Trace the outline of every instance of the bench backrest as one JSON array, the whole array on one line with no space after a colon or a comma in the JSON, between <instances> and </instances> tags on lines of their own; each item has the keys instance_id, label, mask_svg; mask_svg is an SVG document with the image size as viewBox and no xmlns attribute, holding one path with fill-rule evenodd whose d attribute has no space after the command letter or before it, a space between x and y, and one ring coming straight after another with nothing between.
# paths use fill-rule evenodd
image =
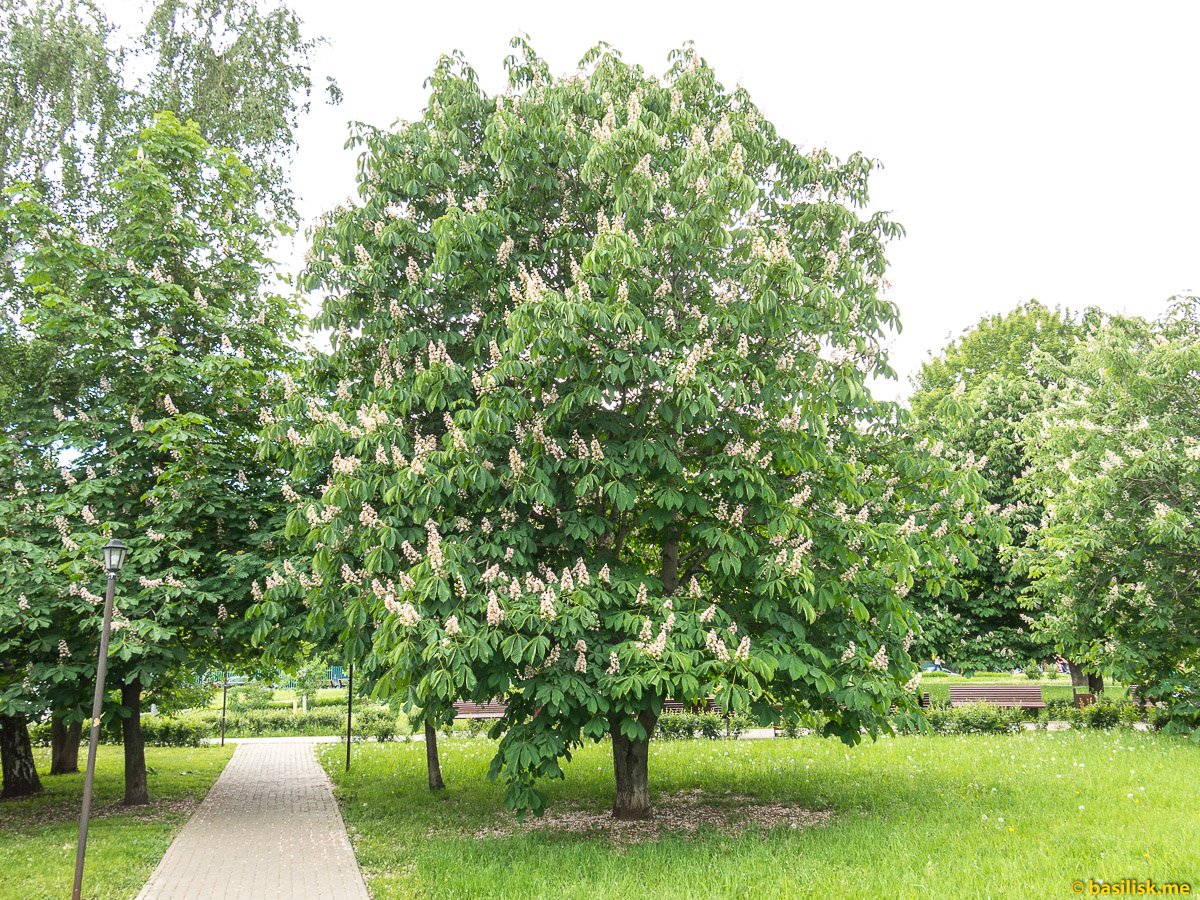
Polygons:
<instances>
[{"instance_id":1,"label":"bench backrest","mask_svg":"<svg viewBox=\"0 0 1200 900\"><path fill-rule=\"evenodd\" d=\"M506 711L506 704L499 701L489 701L482 703L463 701L454 704L456 718L502 718Z\"/></svg>"},{"instance_id":2,"label":"bench backrest","mask_svg":"<svg viewBox=\"0 0 1200 900\"><path fill-rule=\"evenodd\" d=\"M691 712L695 713L721 711L714 697L706 697L703 705L685 703L669 699L663 701L662 712Z\"/></svg>"},{"instance_id":3,"label":"bench backrest","mask_svg":"<svg viewBox=\"0 0 1200 900\"><path fill-rule=\"evenodd\" d=\"M956 706L981 702L999 706L1029 708L1044 708L1046 704L1042 696L1041 687L1036 685L951 685L949 689L951 706Z\"/></svg>"}]
</instances>

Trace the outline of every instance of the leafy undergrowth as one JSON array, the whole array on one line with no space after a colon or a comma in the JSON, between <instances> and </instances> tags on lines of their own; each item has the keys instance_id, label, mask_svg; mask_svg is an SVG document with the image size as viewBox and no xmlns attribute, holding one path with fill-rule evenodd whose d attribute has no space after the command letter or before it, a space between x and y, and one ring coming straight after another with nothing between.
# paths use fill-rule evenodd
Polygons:
<instances>
[{"instance_id":1,"label":"leafy undergrowth","mask_svg":"<svg viewBox=\"0 0 1200 900\"><path fill-rule=\"evenodd\" d=\"M1073 879L1200 880L1200 817L1195 815L1194 790L1200 779L1200 747L1161 735L1119 730L891 738L852 749L824 739L661 742L651 748L651 792L663 815L642 833L605 824L604 810L611 802L612 766L606 745L584 747L567 766L565 781L547 784L548 819L517 823L502 810L503 788L485 780L493 745L484 739L445 740L441 749L446 792L436 798L425 789L424 748L420 743L358 746L348 776L338 747L322 749L361 863L375 898L427 897L989 897L1070 896ZM762 809L784 810L775 817L758 818Z\"/></svg>"},{"instance_id":2,"label":"leafy undergrowth","mask_svg":"<svg viewBox=\"0 0 1200 900\"><path fill-rule=\"evenodd\" d=\"M119 803L123 792L123 758L120 746L101 746L99 750L83 892L87 898L125 898L135 896L178 831L223 769L234 748L146 748L151 802L149 806L126 808ZM35 797L0 802L0 897L28 900L70 897L73 876L83 774L48 777L48 750L34 751L45 790ZM81 748L80 765L86 761L86 748Z\"/></svg>"}]
</instances>

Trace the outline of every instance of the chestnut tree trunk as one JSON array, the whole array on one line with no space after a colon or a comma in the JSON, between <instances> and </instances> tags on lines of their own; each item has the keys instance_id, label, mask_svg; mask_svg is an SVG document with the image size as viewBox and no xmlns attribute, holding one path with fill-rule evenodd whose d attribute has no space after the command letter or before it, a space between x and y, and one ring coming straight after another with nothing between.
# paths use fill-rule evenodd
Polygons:
<instances>
[{"instance_id":1,"label":"chestnut tree trunk","mask_svg":"<svg viewBox=\"0 0 1200 900\"><path fill-rule=\"evenodd\" d=\"M635 821L651 818L652 812L648 789L648 759L649 737L653 732L657 718L649 710L639 713L638 720L648 736L644 739L632 739L621 731L622 719L610 716L614 766L615 789L613 815L616 820Z\"/></svg>"},{"instance_id":2,"label":"chestnut tree trunk","mask_svg":"<svg viewBox=\"0 0 1200 900\"><path fill-rule=\"evenodd\" d=\"M4 799L27 796L39 793L42 789L33 755L27 726L24 716L0 716L0 768L2 772L2 787L0 791L0 799Z\"/></svg>"},{"instance_id":3,"label":"chestnut tree trunk","mask_svg":"<svg viewBox=\"0 0 1200 900\"><path fill-rule=\"evenodd\" d=\"M440 768L440 763L437 740L437 731L435 725L427 719L424 723L428 781L428 786L431 791L439 791L444 790L444 784Z\"/></svg>"},{"instance_id":4,"label":"chestnut tree trunk","mask_svg":"<svg viewBox=\"0 0 1200 900\"><path fill-rule=\"evenodd\" d=\"M54 714L51 724L51 775L78 773L78 761L82 722L77 720L68 724L64 722L61 715Z\"/></svg>"},{"instance_id":5,"label":"chestnut tree trunk","mask_svg":"<svg viewBox=\"0 0 1200 900\"><path fill-rule=\"evenodd\" d=\"M1089 693L1098 695L1104 691L1104 681L1101 675L1086 672L1074 662L1068 661L1068 666L1071 676L1073 689L1077 692Z\"/></svg>"},{"instance_id":6,"label":"chestnut tree trunk","mask_svg":"<svg viewBox=\"0 0 1200 900\"><path fill-rule=\"evenodd\" d=\"M1088 676L1074 661L1068 661L1068 668L1070 673L1073 689L1077 692L1088 692Z\"/></svg>"},{"instance_id":7,"label":"chestnut tree trunk","mask_svg":"<svg viewBox=\"0 0 1200 900\"><path fill-rule=\"evenodd\" d=\"M123 706L130 710L130 715L122 720L122 731L124 750L125 776L125 792L123 800L124 805L143 805L149 802L144 739L140 721L140 708L142 688L140 679L135 679L121 687Z\"/></svg>"}]
</instances>

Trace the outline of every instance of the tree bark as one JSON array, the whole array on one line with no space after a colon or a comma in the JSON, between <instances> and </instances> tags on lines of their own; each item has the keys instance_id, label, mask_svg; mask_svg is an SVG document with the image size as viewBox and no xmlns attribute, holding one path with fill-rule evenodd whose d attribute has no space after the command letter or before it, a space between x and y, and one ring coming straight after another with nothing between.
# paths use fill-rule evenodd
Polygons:
<instances>
[{"instance_id":1,"label":"tree bark","mask_svg":"<svg viewBox=\"0 0 1200 900\"><path fill-rule=\"evenodd\" d=\"M66 725L61 715L56 714L52 717L51 728L51 775L78 773L78 761L82 722L77 720Z\"/></svg>"},{"instance_id":2,"label":"tree bark","mask_svg":"<svg viewBox=\"0 0 1200 900\"><path fill-rule=\"evenodd\" d=\"M679 544L676 528L672 524L668 529L662 548L662 583L664 596L673 596L678 586Z\"/></svg>"},{"instance_id":3,"label":"tree bark","mask_svg":"<svg viewBox=\"0 0 1200 900\"><path fill-rule=\"evenodd\" d=\"M2 772L2 786L0 790L0 800L33 795L41 792L42 788L34 760L27 726L24 716L0 716L0 768Z\"/></svg>"},{"instance_id":4,"label":"tree bark","mask_svg":"<svg viewBox=\"0 0 1200 900\"><path fill-rule=\"evenodd\" d=\"M428 786L431 791L439 791L444 790L444 784L440 768L440 762L437 741L437 731L435 725L427 719L424 724L428 781Z\"/></svg>"},{"instance_id":5,"label":"tree bark","mask_svg":"<svg viewBox=\"0 0 1200 900\"><path fill-rule=\"evenodd\" d=\"M140 719L140 708L142 688L140 679L135 679L121 687L123 706L130 710L130 715L122 720L122 731L124 750L125 778L125 792L123 800L124 805L143 805L149 802L144 740Z\"/></svg>"},{"instance_id":6,"label":"tree bark","mask_svg":"<svg viewBox=\"0 0 1200 900\"><path fill-rule=\"evenodd\" d=\"M1077 692L1089 692L1089 677L1074 661L1068 661L1068 666L1071 677L1072 685L1073 689Z\"/></svg>"},{"instance_id":7,"label":"tree bark","mask_svg":"<svg viewBox=\"0 0 1200 900\"><path fill-rule=\"evenodd\" d=\"M648 759L649 737L653 732L657 717L648 711L642 711L637 718L645 730L648 738L641 740L634 740L623 734L620 727L623 720L614 716L610 718L610 724L613 752L615 788L613 814L614 819L625 821L636 821L650 819L652 812L648 789Z\"/></svg>"},{"instance_id":8,"label":"tree bark","mask_svg":"<svg viewBox=\"0 0 1200 900\"><path fill-rule=\"evenodd\" d=\"M1102 693L1104 689L1104 681L1102 675L1086 672L1074 662L1068 661L1068 665L1071 676L1073 689L1077 692L1096 694Z\"/></svg>"}]
</instances>

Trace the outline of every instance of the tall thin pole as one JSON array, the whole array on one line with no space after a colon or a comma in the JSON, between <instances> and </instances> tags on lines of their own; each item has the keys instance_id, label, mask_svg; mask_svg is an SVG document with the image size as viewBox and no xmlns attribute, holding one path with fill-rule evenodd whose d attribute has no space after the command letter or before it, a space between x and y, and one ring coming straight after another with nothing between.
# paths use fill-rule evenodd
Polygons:
<instances>
[{"instance_id":1,"label":"tall thin pole","mask_svg":"<svg viewBox=\"0 0 1200 900\"><path fill-rule=\"evenodd\" d=\"M346 771L349 772L351 764L352 713L353 695L353 675L354 667L352 661L349 665L348 695L347 722L346 761Z\"/></svg>"},{"instance_id":2,"label":"tall thin pole","mask_svg":"<svg viewBox=\"0 0 1200 900\"><path fill-rule=\"evenodd\" d=\"M225 746L226 719L227 690L228 688L228 670L226 669L224 673L222 697L221 729L220 746Z\"/></svg>"},{"instance_id":3,"label":"tall thin pole","mask_svg":"<svg viewBox=\"0 0 1200 900\"><path fill-rule=\"evenodd\" d=\"M109 571L108 576L101 639L97 667L97 678L93 705L88 756L86 768L73 888L72 900L80 900L89 821L93 789L100 723L105 686L108 649L113 611L116 573Z\"/></svg>"}]
</instances>

